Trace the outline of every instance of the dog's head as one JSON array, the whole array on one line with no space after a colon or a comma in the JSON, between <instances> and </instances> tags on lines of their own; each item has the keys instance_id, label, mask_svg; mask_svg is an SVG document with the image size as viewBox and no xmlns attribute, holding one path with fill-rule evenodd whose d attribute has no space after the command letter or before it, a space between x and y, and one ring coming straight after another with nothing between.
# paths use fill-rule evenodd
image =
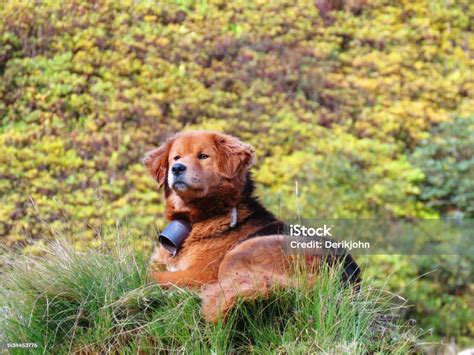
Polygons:
<instances>
[{"instance_id":1,"label":"dog's head","mask_svg":"<svg viewBox=\"0 0 474 355\"><path fill-rule=\"evenodd\" d=\"M147 153L144 159L144 164L152 176L158 183L160 187L164 185L166 191L173 191L184 200L204 197L220 187L231 185L235 187L242 186L245 182L245 178L249 169L255 163L255 156L253 147L243 143L235 137L215 132L205 131L192 131L178 134L168 140L159 147Z\"/></svg>"}]
</instances>

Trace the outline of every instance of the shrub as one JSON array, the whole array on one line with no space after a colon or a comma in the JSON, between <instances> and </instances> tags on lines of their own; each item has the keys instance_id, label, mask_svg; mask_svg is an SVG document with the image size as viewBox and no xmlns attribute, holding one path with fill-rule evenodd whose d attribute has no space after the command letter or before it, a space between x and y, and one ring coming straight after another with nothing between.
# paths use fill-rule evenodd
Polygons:
<instances>
[{"instance_id":1,"label":"shrub","mask_svg":"<svg viewBox=\"0 0 474 355\"><path fill-rule=\"evenodd\" d=\"M125 220L139 232L153 224L162 225L162 201L138 161L147 149L158 144L169 134L188 128L207 128L223 130L255 145L260 161L256 176L264 196L281 187L280 206L292 206L294 178L305 188L301 203L308 210L334 216L372 216L405 217L434 216L431 208L417 200L420 171L404 155L430 136L431 126L470 114L473 106L472 66L469 54L470 2L463 0L453 2L420 0L402 3L390 1L340 1L322 18L317 7L326 3L301 0L275 3L177 1L128 3L70 1L61 5L49 0L34 5L27 2L8 2L0 10L0 204L0 234L9 244L21 247L49 240L57 233L73 224L87 236L76 242L84 247L97 243L97 230ZM277 165L281 162L300 170L297 174Z\"/></svg>"},{"instance_id":2,"label":"shrub","mask_svg":"<svg viewBox=\"0 0 474 355\"><path fill-rule=\"evenodd\" d=\"M420 167L426 178L422 185L420 198L442 214L454 217L461 217L474 218L474 116L467 118L458 118L452 121L441 124L433 129L429 138L420 143L413 155L413 159L416 165Z\"/></svg>"}]
</instances>

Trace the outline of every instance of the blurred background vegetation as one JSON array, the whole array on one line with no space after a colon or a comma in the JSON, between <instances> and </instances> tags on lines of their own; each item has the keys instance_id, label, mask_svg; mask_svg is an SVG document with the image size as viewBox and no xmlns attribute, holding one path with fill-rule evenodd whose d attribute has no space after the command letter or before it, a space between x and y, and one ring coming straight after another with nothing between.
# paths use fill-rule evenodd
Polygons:
<instances>
[{"instance_id":1,"label":"blurred background vegetation","mask_svg":"<svg viewBox=\"0 0 474 355\"><path fill-rule=\"evenodd\" d=\"M202 1L178 0L174 1L64 1L2 1L0 13L0 235L6 245L32 254L58 234L69 236L77 248L98 247L117 228L126 228L137 249L150 250L155 230L163 227L163 199L139 161L145 151L161 143L166 136L185 129L211 129L233 134L256 146L259 161L253 172L262 202L281 217L296 214L295 180L299 187L298 209L306 218L381 218L414 220L418 218L474 218L474 85L473 32L474 4L468 0L362 0ZM365 267L367 277L372 277L408 298L413 305L406 317L415 318L428 335L468 344L474 338L473 261L450 257L373 256Z\"/></svg>"}]
</instances>

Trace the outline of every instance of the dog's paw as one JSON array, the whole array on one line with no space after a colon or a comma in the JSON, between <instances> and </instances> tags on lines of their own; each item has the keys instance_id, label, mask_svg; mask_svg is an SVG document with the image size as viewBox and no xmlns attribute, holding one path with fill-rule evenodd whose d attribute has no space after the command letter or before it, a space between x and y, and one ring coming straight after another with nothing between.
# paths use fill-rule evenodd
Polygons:
<instances>
[{"instance_id":1,"label":"dog's paw","mask_svg":"<svg viewBox=\"0 0 474 355\"><path fill-rule=\"evenodd\" d=\"M216 283L205 286L201 293L201 309L203 317L209 322L216 324L224 315L222 312L222 307L224 300L223 294L220 285Z\"/></svg>"},{"instance_id":2,"label":"dog's paw","mask_svg":"<svg viewBox=\"0 0 474 355\"><path fill-rule=\"evenodd\" d=\"M216 324L218 323L219 319L221 319L221 315L220 308L218 304L214 304L208 301L209 300L202 299L201 311L204 319L208 322Z\"/></svg>"}]
</instances>

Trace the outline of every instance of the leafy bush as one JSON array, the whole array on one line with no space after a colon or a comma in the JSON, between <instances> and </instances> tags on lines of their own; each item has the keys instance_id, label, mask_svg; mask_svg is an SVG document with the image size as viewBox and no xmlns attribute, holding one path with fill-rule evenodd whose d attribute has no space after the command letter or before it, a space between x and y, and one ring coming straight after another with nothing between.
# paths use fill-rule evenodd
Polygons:
<instances>
[{"instance_id":1,"label":"leafy bush","mask_svg":"<svg viewBox=\"0 0 474 355\"><path fill-rule=\"evenodd\" d=\"M420 143L419 147L415 150L413 159L422 170L427 180L423 183L420 197L444 215L450 215L458 218L464 216L474 218L474 116L467 118L459 118L451 122L444 123L433 129L429 138Z\"/></svg>"},{"instance_id":2,"label":"leafy bush","mask_svg":"<svg viewBox=\"0 0 474 355\"><path fill-rule=\"evenodd\" d=\"M162 202L139 162L143 153L171 133L190 128L212 128L234 134L256 146L260 160L255 176L264 196L274 196L278 188L281 211L292 214L294 178L305 188L299 202L306 212L334 217L383 215L393 217L435 216L430 207L418 202L421 173L405 156L405 149L413 149L428 136L432 126L470 113L473 105L472 64L469 49L471 3L463 0L449 4L444 1L395 2L384 0L370 2L341 2L332 7L323 2L284 1L277 4L240 2L165 1L158 6L152 2L90 3L72 0L60 6L52 0L34 4L26 2L7 2L0 11L0 157L1 195L0 233L11 246L39 243L73 224L81 230L83 247L97 242L97 230L125 220L139 232L154 224L161 227Z\"/></svg>"}]
</instances>

